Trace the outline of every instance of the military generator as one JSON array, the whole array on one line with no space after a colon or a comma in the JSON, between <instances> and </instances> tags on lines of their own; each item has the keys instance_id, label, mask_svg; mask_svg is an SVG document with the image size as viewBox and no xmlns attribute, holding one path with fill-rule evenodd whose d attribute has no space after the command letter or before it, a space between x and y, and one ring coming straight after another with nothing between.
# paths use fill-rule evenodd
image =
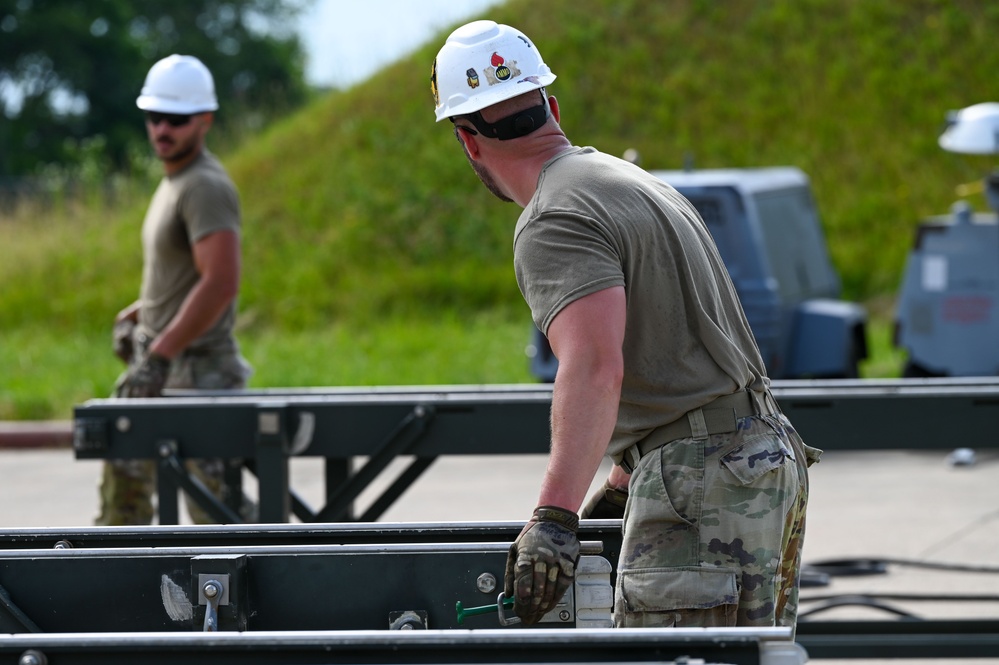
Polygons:
<instances>
[{"instance_id":1,"label":"military generator","mask_svg":"<svg viewBox=\"0 0 999 665\"><path fill-rule=\"evenodd\" d=\"M908 353L902 374L906 377L988 376L999 374L999 226L999 170L983 178L982 184L988 204L994 213L974 212L968 201L960 200L953 205L950 214L928 218L920 223L913 246L908 255L896 309L894 345ZM948 113L946 128L938 140L941 148L954 153L984 155L999 154L999 103L983 103Z\"/></svg>"}]
</instances>

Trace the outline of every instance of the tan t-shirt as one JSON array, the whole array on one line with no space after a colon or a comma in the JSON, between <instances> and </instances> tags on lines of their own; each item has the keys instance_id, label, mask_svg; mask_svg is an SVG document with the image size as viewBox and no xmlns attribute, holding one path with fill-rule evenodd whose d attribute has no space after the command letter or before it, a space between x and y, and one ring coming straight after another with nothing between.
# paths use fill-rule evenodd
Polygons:
<instances>
[{"instance_id":1,"label":"tan t-shirt","mask_svg":"<svg viewBox=\"0 0 999 665\"><path fill-rule=\"evenodd\" d=\"M214 232L225 230L240 232L240 208L236 188L217 159L207 151L203 151L188 167L178 173L164 177L157 188L146 214L142 231L144 262L140 299L139 324L154 335L162 331L176 314L187 295L200 277L194 262L193 245L200 239ZM232 334L236 306L233 302L214 326L191 344L188 350L233 348L235 344Z\"/></svg>"},{"instance_id":2,"label":"tan t-shirt","mask_svg":"<svg viewBox=\"0 0 999 665\"><path fill-rule=\"evenodd\" d=\"M636 166L589 148L574 148L549 161L540 174L537 191L519 218L514 237L514 262L518 282L538 328L544 332L563 307L582 297L616 285L626 290L626 329L623 347L625 367L618 421L607 453L618 454L657 428L718 397L749 388L763 391L769 384L761 357L726 268L705 225L694 208L675 189Z\"/></svg>"}]
</instances>

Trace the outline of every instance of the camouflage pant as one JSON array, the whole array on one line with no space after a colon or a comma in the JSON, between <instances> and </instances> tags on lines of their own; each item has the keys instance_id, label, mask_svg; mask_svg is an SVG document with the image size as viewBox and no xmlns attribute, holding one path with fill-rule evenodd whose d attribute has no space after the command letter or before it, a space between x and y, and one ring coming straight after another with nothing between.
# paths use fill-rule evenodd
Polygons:
<instances>
[{"instance_id":1,"label":"camouflage pant","mask_svg":"<svg viewBox=\"0 0 999 665\"><path fill-rule=\"evenodd\" d=\"M623 525L623 543L619 562L614 615L618 627L673 627L796 626L801 551L808 489L807 468L821 452L804 444L783 415L741 418L736 432L672 441L643 457L632 474Z\"/></svg>"},{"instance_id":2,"label":"camouflage pant","mask_svg":"<svg viewBox=\"0 0 999 665\"><path fill-rule=\"evenodd\" d=\"M100 489L101 511L94 524L106 526L151 524L154 513L152 499L156 489L156 466L152 460L123 459L105 462ZM251 371L245 360L237 353L210 355L183 355L172 361L166 387L176 389L242 389ZM224 478L227 462L220 459L186 460L185 466L189 473L202 482L213 495L225 503L234 490L226 485ZM187 509L193 521L199 524L212 523L216 521L190 498L185 495ZM240 512L243 519L252 519L253 505L246 497L242 497ZM132 361L137 362L142 357L140 352Z\"/></svg>"}]
</instances>

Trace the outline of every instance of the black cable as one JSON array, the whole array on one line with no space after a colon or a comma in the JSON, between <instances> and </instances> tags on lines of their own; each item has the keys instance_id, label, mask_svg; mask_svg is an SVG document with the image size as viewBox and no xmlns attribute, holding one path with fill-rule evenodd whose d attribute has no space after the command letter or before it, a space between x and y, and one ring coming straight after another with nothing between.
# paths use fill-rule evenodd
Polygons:
<instances>
[{"instance_id":1,"label":"black cable","mask_svg":"<svg viewBox=\"0 0 999 665\"><path fill-rule=\"evenodd\" d=\"M878 601L871 597L860 595L845 594L840 596L832 596L821 605L805 611L799 611L797 616L799 620L834 608L850 606L860 606L874 608L896 615L902 619L915 621L920 620L917 616L906 611ZM799 603L807 602L806 599L799 599Z\"/></svg>"},{"instance_id":2,"label":"black cable","mask_svg":"<svg viewBox=\"0 0 999 665\"><path fill-rule=\"evenodd\" d=\"M994 566L951 563L942 563L905 559L883 558L857 558L849 559L826 560L804 565L804 569L836 576L851 576L881 574L887 573L889 565L894 565L924 568L954 572L968 572L994 574L999 574L999 566Z\"/></svg>"},{"instance_id":3,"label":"black cable","mask_svg":"<svg viewBox=\"0 0 999 665\"><path fill-rule=\"evenodd\" d=\"M865 592L863 593L817 595L799 598L799 603L810 602L827 601L846 597L875 598L889 600L914 601L944 601L999 602L999 595L992 594L988 595L936 594L913 594L897 593Z\"/></svg>"}]
</instances>

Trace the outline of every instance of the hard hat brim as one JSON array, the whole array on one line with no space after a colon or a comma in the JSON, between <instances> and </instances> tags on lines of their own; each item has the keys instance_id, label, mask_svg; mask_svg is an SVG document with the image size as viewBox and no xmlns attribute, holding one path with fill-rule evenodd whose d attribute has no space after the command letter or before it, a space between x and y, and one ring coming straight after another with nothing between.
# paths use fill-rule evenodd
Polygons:
<instances>
[{"instance_id":1,"label":"hard hat brim","mask_svg":"<svg viewBox=\"0 0 999 665\"><path fill-rule=\"evenodd\" d=\"M151 111L163 113L182 114L193 114L214 111L218 109L217 103L213 104L192 105L190 102L187 102L149 95L141 95L136 99L136 104L139 109L146 111Z\"/></svg>"},{"instance_id":2,"label":"hard hat brim","mask_svg":"<svg viewBox=\"0 0 999 665\"><path fill-rule=\"evenodd\" d=\"M522 79L515 84L509 84L498 90L489 93L474 95L457 94L447 100L435 109L436 121L439 122L447 118L476 112L493 105L532 91L547 87L557 78L553 73L542 76L535 76L530 79Z\"/></svg>"}]
</instances>

